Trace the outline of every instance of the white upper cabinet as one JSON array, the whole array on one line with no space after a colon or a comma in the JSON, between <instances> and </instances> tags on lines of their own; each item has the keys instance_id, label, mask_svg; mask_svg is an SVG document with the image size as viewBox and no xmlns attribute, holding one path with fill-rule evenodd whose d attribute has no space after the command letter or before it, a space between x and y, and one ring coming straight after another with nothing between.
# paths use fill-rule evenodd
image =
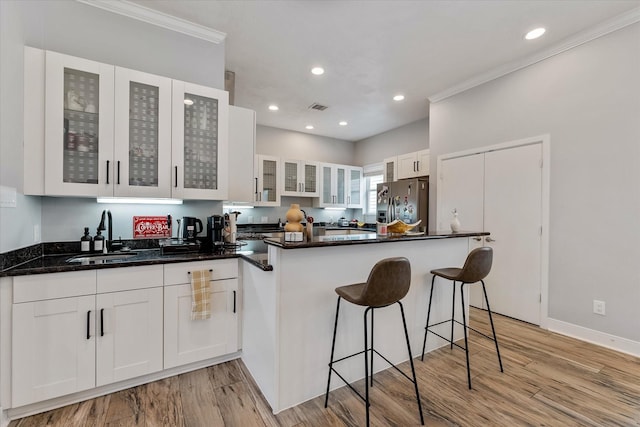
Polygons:
<instances>
[{"instance_id":1,"label":"white upper cabinet","mask_svg":"<svg viewBox=\"0 0 640 427\"><path fill-rule=\"evenodd\" d=\"M286 196L319 197L319 184L318 180L319 166L318 162L313 162L298 160L290 160L286 159L282 161L282 191L281 195Z\"/></svg>"},{"instance_id":2,"label":"white upper cabinet","mask_svg":"<svg viewBox=\"0 0 640 427\"><path fill-rule=\"evenodd\" d=\"M364 186L363 169L360 167L348 167L348 185L347 208L364 208Z\"/></svg>"},{"instance_id":3,"label":"white upper cabinet","mask_svg":"<svg viewBox=\"0 0 640 427\"><path fill-rule=\"evenodd\" d=\"M171 79L127 69L115 67L115 144L113 157L109 163L109 175L113 178L114 196L126 196L166 198L171 197L171 176L169 172L171 161Z\"/></svg>"},{"instance_id":4,"label":"white upper cabinet","mask_svg":"<svg viewBox=\"0 0 640 427\"><path fill-rule=\"evenodd\" d=\"M317 207L346 207L347 197L347 166L334 164L323 163L320 168L321 172L321 176L320 197L317 203Z\"/></svg>"},{"instance_id":5,"label":"white upper cabinet","mask_svg":"<svg viewBox=\"0 0 640 427\"><path fill-rule=\"evenodd\" d=\"M220 90L184 82L173 80L172 137L172 197L186 199L226 200L228 196L228 93Z\"/></svg>"},{"instance_id":6,"label":"white upper cabinet","mask_svg":"<svg viewBox=\"0 0 640 427\"><path fill-rule=\"evenodd\" d=\"M398 156L393 157L384 159L383 164L383 169L384 179L383 177L384 182L392 182L397 180L397 172Z\"/></svg>"},{"instance_id":7,"label":"white upper cabinet","mask_svg":"<svg viewBox=\"0 0 640 427\"><path fill-rule=\"evenodd\" d=\"M429 176L430 150L422 150L420 151L397 156L397 179L403 179L424 176Z\"/></svg>"},{"instance_id":8,"label":"white upper cabinet","mask_svg":"<svg viewBox=\"0 0 640 427\"><path fill-rule=\"evenodd\" d=\"M113 152L114 136L114 66L47 51L45 58L45 110L44 147L46 163L44 179L44 193L48 195L93 196L113 196L113 176L108 176ZM25 126L28 126L29 117L28 110L25 114Z\"/></svg>"},{"instance_id":9,"label":"white upper cabinet","mask_svg":"<svg viewBox=\"0 0 640 427\"><path fill-rule=\"evenodd\" d=\"M254 202L255 206L280 206L281 196L278 187L280 168L280 160L278 157L263 155L257 155L255 161L255 187Z\"/></svg>"},{"instance_id":10,"label":"white upper cabinet","mask_svg":"<svg viewBox=\"0 0 640 427\"><path fill-rule=\"evenodd\" d=\"M255 143L256 123L256 115L255 111L243 108L233 106L229 106L229 170L233 177L229 181L229 189L228 200L232 202L239 202L252 204L254 200L255 183L254 178Z\"/></svg>"},{"instance_id":11,"label":"white upper cabinet","mask_svg":"<svg viewBox=\"0 0 640 427\"><path fill-rule=\"evenodd\" d=\"M116 196L224 200L228 197L228 92L49 51L25 47L24 194L36 195L102 197Z\"/></svg>"}]
</instances>

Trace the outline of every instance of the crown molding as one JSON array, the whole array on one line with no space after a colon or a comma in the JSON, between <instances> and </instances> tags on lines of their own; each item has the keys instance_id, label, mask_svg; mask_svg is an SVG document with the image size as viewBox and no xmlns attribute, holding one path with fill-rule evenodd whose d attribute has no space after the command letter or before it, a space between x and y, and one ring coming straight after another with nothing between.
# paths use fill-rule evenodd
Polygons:
<instances>
[{"instance_id":1,"label":"crown molding","mask_svg":"<svg viewBox=\"0 0 640 427\"><path fill-rule=\"evenodd\" d=\"M638 22L640 22L640 7L631 10L601 23L589 29L576 34L555 45L548 49L520 60L511 62L478 75L459 84L455 85L428 98L431 103L438 102L452 96L534 64L571 49L620 29Z\"/></svg>"},{"instance_id":2,"label":"crown molding","mask_svg":"<svg viewBox=\"0 0 640 427\"><path fill-rule=\"evenodd\" d=\"M197 38L218 44L224 41L226 37L226 33L222 32L176 17L124 0L75 0L78 2L105 10L154 25Z\"/></svg>"}]
</instances>

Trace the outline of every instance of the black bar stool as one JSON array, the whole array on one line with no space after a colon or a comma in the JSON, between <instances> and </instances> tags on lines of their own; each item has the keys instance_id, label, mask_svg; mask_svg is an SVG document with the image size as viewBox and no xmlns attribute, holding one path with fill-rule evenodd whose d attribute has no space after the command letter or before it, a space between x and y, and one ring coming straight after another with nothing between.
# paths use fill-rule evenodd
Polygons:
<instances>
[{"instance_id":1,"label":"black bar stool","mask_svg":"<svg viewBox=\"0 0 640 427\"><path fill-rule=\"evenodd\" d=\"M502 364L495 330L486 290L485 284L483 279L489 274L492 265L493 251L491 247L481 247L475 249L470 252L462 268L447 268L437 269L430 271L433 275L428 310L421 360L423 361L425 352L427 335L429 332L449 342L451 350L454 345L465 350L466 356L467 376L469 389L471 389L471 380L469 358L467 329L470 329L479 334L493 341L495 345L501 372L504 372ZM464 293L464 285L476 283L481 281L488 313L493 334L493 338L467 325L465 310ZM432 298L434 285L436 276L440 277L453 281L453 291L452 314L451 319L429 325ZM455 320L455 287L456 281L460 283L461 302L463 323ZM464 348L453 341L454 326L456 322L464 327L464 335L465 345ZM451 334L450 338L445 337L433 331L429 328L451 321Z\"/></svg>"},{"instance_id":2,"label":"black bar stool","mask_svg":"<svg viewBox=\"0 0 640 427\"><path fill-rule=\"evenodd\" d=\"M421 424L424 423L418 387L403 307L400 301L408 292L411 279L411 270L409 260L403 257L395 257L381 260L375 264L370 273L367 282L339 287L334 290L338 295L327 386L325 401L325 409L328 404L330 383L332 371L336 373L341 380L365 402L366 410L366 425L369 426L369 377L373 387L373 358L374 352L378 355L414 384ZM385 307L397 303L399 303L412 373L412 379L377 351L373 346L374 309ZM367 307L364 312L364 350L334 361L334 354L340 302L342 298L354 304ZM333 364L364 353L365 377L365 394L364 398L333 366ZM367 316L371 311L371 347L368 342Z\"/></svg>"}]
</instances>

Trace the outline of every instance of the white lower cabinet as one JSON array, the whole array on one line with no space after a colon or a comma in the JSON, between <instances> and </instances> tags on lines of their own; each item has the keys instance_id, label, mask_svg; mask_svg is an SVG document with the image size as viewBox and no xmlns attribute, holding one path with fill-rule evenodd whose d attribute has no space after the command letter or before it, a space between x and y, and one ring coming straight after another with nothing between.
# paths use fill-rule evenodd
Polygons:
<instances>
[{"instance_id":1,"label":"white lower cabinet","mask_svg":"<svg viewBox=\"0 0 640 427\"><path fill-rule=\"evenodd\" d=\"M92 388L95 386L95 334L93 330L95 309L95 296L91 295L21 303L13 305L12 338L12 406L16 407Z\"/></svg>"},{"instance_id":2,"label":"white lower cabinet","mask_svg":"<svg viewBox=\"0 0 640 427\"><path fill-rule=\"evenodd\" d=\"M96 297L97 316L96 327L96 387L107 384L163 370L163 336L162 332L163 312L163 290L160 286L155 288L100 294Z\"/></svg>"},{"instance_id":3,"label":"white lower cabinet","mask_svg":"<svg viewBox=\"0 0 640 427\"><path fill-rule=\"evenodd\" d=\"M12 320L12 406L16 407L45 400L162 370L163 345L162 328L163 314L162 265L115 269L19 277L14 279L14 299ZM125 287L144 289L118 290ZM85 295L68 296L74 294L90 293ZM122 277L129 277L123 284Z\"/></svg>"},{"instance_id":4,"label":"white lower cabinet","mask_svg":"<svg viewBox=\"0 0 640 427\"><path fill-rule=\"evenodd\" d=\"M240 348L239 329L241 303L237 258L47 274L13 277L11 360L11 407L15 408L159 372L163 370L236 352ZM211 270L211 319L191 321L191 271L206 269Z\"/></svg>"},{"instance_id":5,"label":"white lower cabinet","mask_svg":"<svg viewBox=\"0 0 640 427\"><path fill-rule=\"evenodd\" d=\"M195 263L175 264L165 266L164 325L164 368L166 369L219 356L237 351L239 347L238 333L239 329L240 306L237 259L228 259ZM211 269L211 318L202 320L191 320L192 296L189 272L201 269Z\"/></svg>"}]
</instances>

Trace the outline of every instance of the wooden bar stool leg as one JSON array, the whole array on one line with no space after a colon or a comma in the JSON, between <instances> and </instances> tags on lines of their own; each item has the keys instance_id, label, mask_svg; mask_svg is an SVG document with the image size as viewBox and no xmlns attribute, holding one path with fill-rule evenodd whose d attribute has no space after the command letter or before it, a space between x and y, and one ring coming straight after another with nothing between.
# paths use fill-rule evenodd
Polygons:
<instances>
[{"instance_id":1,"label":"wooden bar stool leg","mask_svg":"<svg viewBox=\"0 0 640 427\"><path fill-rule=\"evenodd\" d=\"M481 280L485 301L487 305L487 309L489 316L491 326L494 340L497 354L499 362L501 372L504 372L498 345L497 337L495 331L494 325L487 295L486 290L485 284L483 280Z\"/></svg>"},{"instance_id":2,"label":"wooden bar stool leg","mask_svg":"<svg viewBox=\"0 0 640 427\"><path fill-rule=\"evenodd\" d=\"M463 281L460 286L461 296L461 302L463 322L463 326L465 345L466 362L467 370L468 388L471 389L471 381L470 371L469 352L468 341L467 326L465 309L464 296L464 292L463 288L465 284Z\"/></svg>"}]
</instances>

